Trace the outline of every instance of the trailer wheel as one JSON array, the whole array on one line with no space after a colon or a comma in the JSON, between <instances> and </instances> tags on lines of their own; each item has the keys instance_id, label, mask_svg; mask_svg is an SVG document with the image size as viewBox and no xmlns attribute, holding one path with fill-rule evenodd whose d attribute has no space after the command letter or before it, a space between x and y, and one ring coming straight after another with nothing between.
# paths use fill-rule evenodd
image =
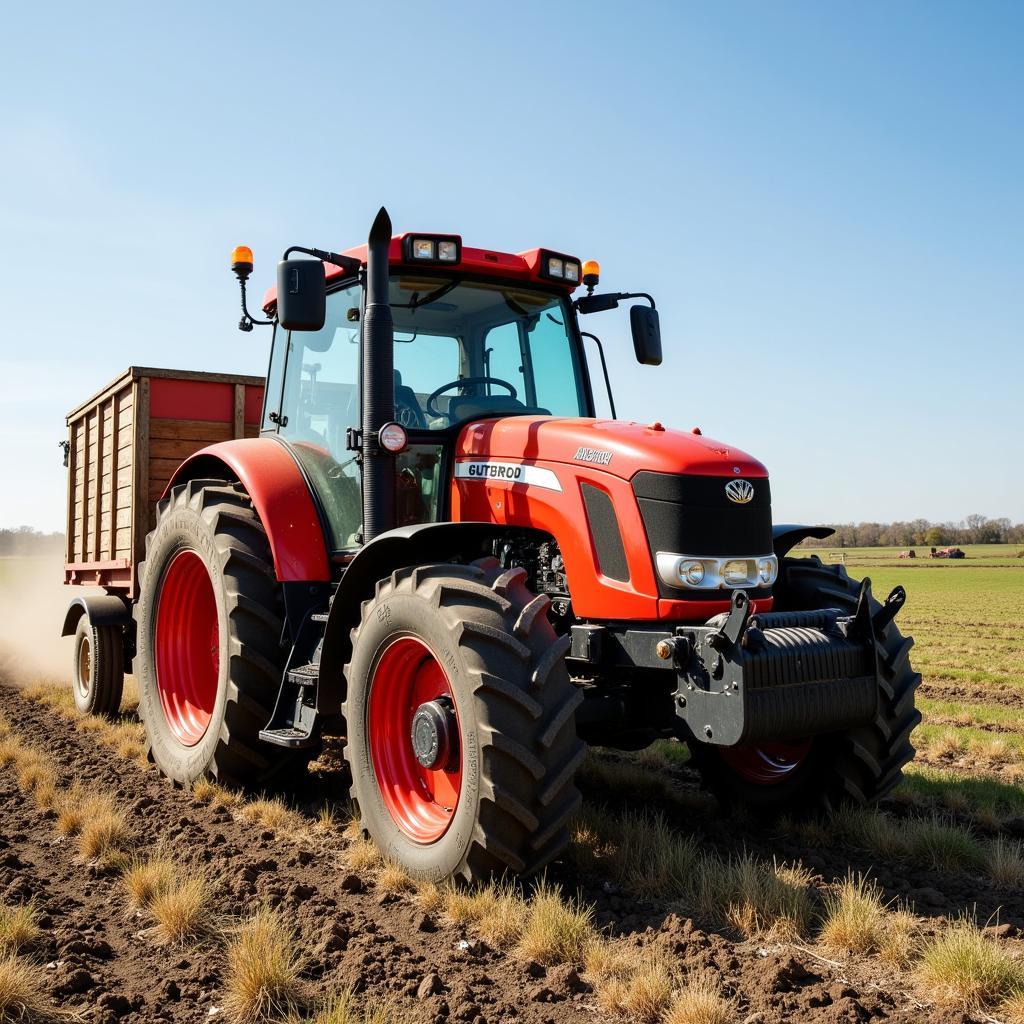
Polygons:
<instances>
[{"instance_id":1,"label":"trailer wheel","mask_svg":"<svg viewBox=\"0 0 1024 1024\"><path fill-rule=\"evenodd\" d=\"M345 756L352 772L352 796L359 809L362 825L387 858L395 860L415 877L434 879L451 876L474 882L508 872L528 874L539 870L562 851L568 842L568 821L581 801L573 778L585 752L575 730L575 712L582 694L570 683L564 661L566 642L557 638L546 616L549 601L528 591L524 569L502 570L494 558L468 565L440 564L400 570L378 584L375 597L363 604L360 624L354 632L344 711L348 734Z\"/></svg>"},{"instance_id":2,"label":"trailer wheel","mask_svg":"<svg viewBox=\"0 0 1024 1024\"><path fill-rule=\"evenodd\" d=\"M79 620L75 635L72 680L73 695L77 709L83 714L114 715L119 711L123 688L123 630L116 626L93 626L84 613Z\"/></svg>"},{"instance_id":3,"label":"trailer wheel","mask_svg":"<svg viewBox=\"0 0 1024 1024\"><path fill-rule=\"evenodd\" d=\"M763 815L833 812L843 805L869 806L888 794L901 780L903 766L915 756L910 736L922 717L915 707L915 696L921 677L912 667L908 656L913 643L890 621L877 643L881 673L878 711L874 722L842 732L813 738L726 748L691 742L692 764L700 772L703 785L728 807L740 805ZM849 577L843 565L826 565L815 557L784 559L775 602L780 609L840 608L845 614L855 610L860 584Z\"/></svg>"},{"instance_id":4,"label":"trailer wheel","mask_svg":"<svg viewBox=\"0 0 1024 1024\"><path fill-rule=\"evenodd\" d=\"M137 636L136 674L139 682L139 713L146 726L151 757L164 774L178 784L188 785L203 776L231 785L261 785L309 759L309 751L294 751L261 743L258 733L268 723L282 676L286 651L281 646L283 604L266 535L249 497L240 484L217 480L194 480L174 489L158 508L156 527L146 540L146 560L139 565L140 595L136 606Z\"/></svg>"}]
</instances>

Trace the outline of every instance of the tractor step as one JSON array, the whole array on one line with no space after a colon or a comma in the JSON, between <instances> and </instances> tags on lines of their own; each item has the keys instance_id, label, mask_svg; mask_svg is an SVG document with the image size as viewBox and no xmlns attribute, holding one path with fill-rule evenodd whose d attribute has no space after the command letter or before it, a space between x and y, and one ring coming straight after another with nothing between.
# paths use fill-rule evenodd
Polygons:
<instances>
[{"instance_id":1,"label":"tractor step","mask_svg":"<svg viewBox=\"0 0 1024 1024\"><path fill-rule=\"evenodd\" d=\"M259 735L261 740L279 746L296 749L312 746L316 741L316 737L311 733L295 727L282 728L261 730Z\"/></svg>"},{"instance_id":2,"label":"tractor step","mask_svg":"<svg viewBox=\"0 0 1024 1024\"><path fill-rule=\"evenodd\" d=\"M317 612L310 615L311 621L326 624L328 620L328 612Z\"/></svg>"},{"instance_id":3,"label":"tractor step","mask_svg":"<svg viewBox=\"0 0 1024 1024\"><path fill-rule=\"evenodd\" d=\"M287 678L288 682L300 687L315 687L318 679L319 671L318 665L311 663L288 669Z\"/></svg>"}]
</instances>

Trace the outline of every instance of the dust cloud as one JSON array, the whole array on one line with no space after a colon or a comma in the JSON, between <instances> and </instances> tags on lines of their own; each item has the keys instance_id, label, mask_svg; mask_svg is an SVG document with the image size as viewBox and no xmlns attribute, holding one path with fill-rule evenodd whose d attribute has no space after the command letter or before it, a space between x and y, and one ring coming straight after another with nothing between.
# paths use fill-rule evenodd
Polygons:
<instances>
[{"instance_id":1,"label":"dust cloud","mask_svg":"<svg viewBox=\"0 0 1024 1024\"><path fill-rule=\"evenodd\" d=\"M0 557L0 682L10 685L25 685L41 679L65 680L70 678L73 639L59 636L69 602L76 596L102 591L63 585L63 560L58 556L41 557Z\"/></svg>"}]
</instances>

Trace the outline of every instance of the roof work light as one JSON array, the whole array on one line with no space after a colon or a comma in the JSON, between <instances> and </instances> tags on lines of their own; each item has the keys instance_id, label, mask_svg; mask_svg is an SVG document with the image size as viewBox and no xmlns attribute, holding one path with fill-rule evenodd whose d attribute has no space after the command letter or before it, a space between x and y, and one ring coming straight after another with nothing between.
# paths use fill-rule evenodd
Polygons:
<instances>
[{"instance_id":1,"label":"roof work light","mask_svg":"<svg viewBox=\"0 0 1024 1024\"><path fill-rule=\"evenodd\" d=\"M408 235L403 238L403 257L407 262L452 265L460 262L462 245L460 236L448 235L417 235Z\"/></svg>"},{"instance_id":2,"label":"roof work light","mask_svg":"<svg viewBox=\"0 0 1024 1024\"><path fill-rule=\"evenodd\" d=\"M575 286L581 280L581 264L577 258L541 249L539 268L538 272L540 277Z\"/></svg>"}]
</instances>

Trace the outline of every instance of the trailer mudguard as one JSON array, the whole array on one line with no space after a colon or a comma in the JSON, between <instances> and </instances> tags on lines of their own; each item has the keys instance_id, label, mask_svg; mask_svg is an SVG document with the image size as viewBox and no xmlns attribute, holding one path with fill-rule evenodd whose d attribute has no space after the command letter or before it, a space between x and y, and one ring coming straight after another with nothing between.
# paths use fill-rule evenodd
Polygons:
<instances>
[{"instance_id":1,"label":"trailer mudguard","mask_svg":"<svg viewBox=\"0 0 1024 1024\"><path fill-rule=\"evenodd\" d=\"M362 547L346 568L331 604L321 653L317 699L317 712L322 715L340 715L344 692L344 669L351 653L350 631L359 623L361 603L373 595L377 582L398 569L411 566L449 561L454 558L475 559L486 555L485 543L504 532L503 527L481 522L445 522L405 526L384 533Z\"/></svg>"},{"instance_id":2,"label":"trailer mudguard","mask_svg":"<svg viewBox=\"0 0 1024 1024\"><path fill-rule=\"evenodd\" d=\"M162 497L166 497L172 488L194 479L211 478L239 480L251 498L265 530L271 547L277 579L282 582L305 581L328 581L331 577L324 531L309 484L296 461L284 443L271 436L226 441L201 449L183 462L169 481Z\"/></svg>"},{"instance_id":3,"label":"trailer mudguard","mask_svg":"<svg viewBox=\"0 0 1024 1024\"><path fill-rule=\"evenodd\" d=\"M80 620L84 615L93 627L114 626L124 628L132 623L131 606L120 597L105 595L76 597L69 605L62 628L61 637L75 635Z\"/></svg>"},{"instance_id":4,"label":"trailer mudguard","mask_svg":"<svg viewBox=\"0 0 1024 1024\"><path fill-rule=\"evenodd\" d=\"M811 526L791 524L775 524L773 528L773 547L775 555L781 560L796 544L809 537L824 539L835 533L833 528L822 526Z\"/></svg>"}]
</instances>

